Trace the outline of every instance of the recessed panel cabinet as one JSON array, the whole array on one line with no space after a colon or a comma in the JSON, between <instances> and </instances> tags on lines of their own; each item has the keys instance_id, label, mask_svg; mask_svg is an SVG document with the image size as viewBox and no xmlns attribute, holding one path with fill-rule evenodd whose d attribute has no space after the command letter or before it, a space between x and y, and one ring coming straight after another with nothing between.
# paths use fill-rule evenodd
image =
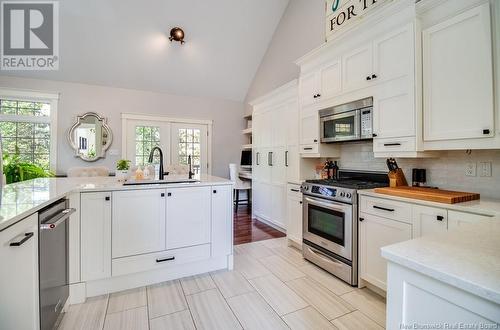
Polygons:
<instances>
[{"instance_id":1,"label":"recessed panel cabinet","mask_svg":"<svg viewBox=\"0 0 500 330\"><path fill-rule=\"evenodd\" d=\"M39 295L38 291L39 287L38 268L38 214L35 213L27 218L0 232L0 310L0 329L39 329Z\"/></svg>"},{"instance_id":2,"label":"recessed panel cabinet","mask_svg":"<svg viewBox=\"0 0 500 330\"><path fill-rule=\"evenodd\" d=\"M111 192L97 192L93 193L81 193L81 277L82 281L87 281L101 279L111 277L111 235L112 217Z\"/></svg>"}]
</instances>

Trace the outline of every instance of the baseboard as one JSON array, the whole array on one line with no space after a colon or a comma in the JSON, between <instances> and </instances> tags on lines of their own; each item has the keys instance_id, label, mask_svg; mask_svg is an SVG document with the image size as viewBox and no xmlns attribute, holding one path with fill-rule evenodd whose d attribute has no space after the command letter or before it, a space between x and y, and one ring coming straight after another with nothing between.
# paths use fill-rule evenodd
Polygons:
<instances>
[{"instance_id":1,"label":"baseboard","mask_svg":"<svg viewBox=\"0 0 500 330\"><path fill-rule=\"evenodd\" d=\"M278 225L274 223L269 220L264 219L256 215L254 215L254 218L261 222L262 222L267 225L274 228L275 229L281 232L286 234L286 229L285 229Z\"/></svg>"}]
</instances>

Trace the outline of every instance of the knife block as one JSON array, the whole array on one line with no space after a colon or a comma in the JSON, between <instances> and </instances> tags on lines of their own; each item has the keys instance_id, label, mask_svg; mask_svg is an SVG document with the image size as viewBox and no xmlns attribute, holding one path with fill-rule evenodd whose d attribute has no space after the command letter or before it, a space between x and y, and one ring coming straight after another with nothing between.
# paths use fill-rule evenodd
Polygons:
<instances>
[{"instance_id":1,"label":"knife block","mask_svg":"<svg viewBox=\"0 0 500 330\"><path fill-rule=\"evenodd\" d=\"M389 172L388 175L389 179L390 187L407 186L408 186L404 173L401 168Z\"/></svg>"}]
</instances>

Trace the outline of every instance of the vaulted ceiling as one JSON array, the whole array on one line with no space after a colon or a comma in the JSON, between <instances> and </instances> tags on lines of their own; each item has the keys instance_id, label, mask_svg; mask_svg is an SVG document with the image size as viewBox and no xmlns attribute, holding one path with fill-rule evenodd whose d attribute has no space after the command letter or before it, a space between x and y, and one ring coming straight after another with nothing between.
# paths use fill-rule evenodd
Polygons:
<instances>
[{"instance_id":1,"label":"vaulted ceiling","mask_svg":"<svg viewBox=\"0 0 500 330\"><path fill-rule=\"evenodd\" d=\"M289 0L116 0L64 0L60 2L60 71L8 72L9 75L103 85L185 95L211 97L242 101L260 63ZM175 26L181 26L186 34L186 43L182 45L168 42L168 31Z\"/></svg>"}]
</instances>

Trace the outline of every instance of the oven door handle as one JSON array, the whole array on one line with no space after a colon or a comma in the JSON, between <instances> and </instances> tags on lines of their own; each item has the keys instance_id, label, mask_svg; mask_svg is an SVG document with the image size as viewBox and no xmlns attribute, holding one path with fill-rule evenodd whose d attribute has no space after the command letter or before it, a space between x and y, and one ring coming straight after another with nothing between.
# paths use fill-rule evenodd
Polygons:
<instances>
[{"instance_id":1,"label":"oven door handle","mask_svg":"<svg viewBox=\"0 0 500 330\"><path fill-rule=\"evenodd\" d=\"M349 208L352 206L350 205L342 204L334 202L324 202L318 199L309 197L304 197L305 201L309 204L320 206L329 209L344 212Z\"/></svg>"},{"instance_id":2,"label":"oven door handle","mask_svg":"<svg viewBox=\"0 0 500 330\"><path fill-rule=\"evenodd\" d=\"M49 230L57 228L59 225L69 218L70 215L76 211L76 209L74 208L69 208L63 210L49 221L42 224L40 224L40 230Z\"/></svg>"},{"instance_id":3,"label":"oven door handle","mask_svg":"<svg viewBox=\"0 0 500 330\"><path fill-rule=\"evenodd\" d=\"M331 263L335 263L343 265L341 264L343 263L339 261L318 250L307 246L308 249L309 247L309 251L325 261Z\"/></svg>"}]
</instances>

